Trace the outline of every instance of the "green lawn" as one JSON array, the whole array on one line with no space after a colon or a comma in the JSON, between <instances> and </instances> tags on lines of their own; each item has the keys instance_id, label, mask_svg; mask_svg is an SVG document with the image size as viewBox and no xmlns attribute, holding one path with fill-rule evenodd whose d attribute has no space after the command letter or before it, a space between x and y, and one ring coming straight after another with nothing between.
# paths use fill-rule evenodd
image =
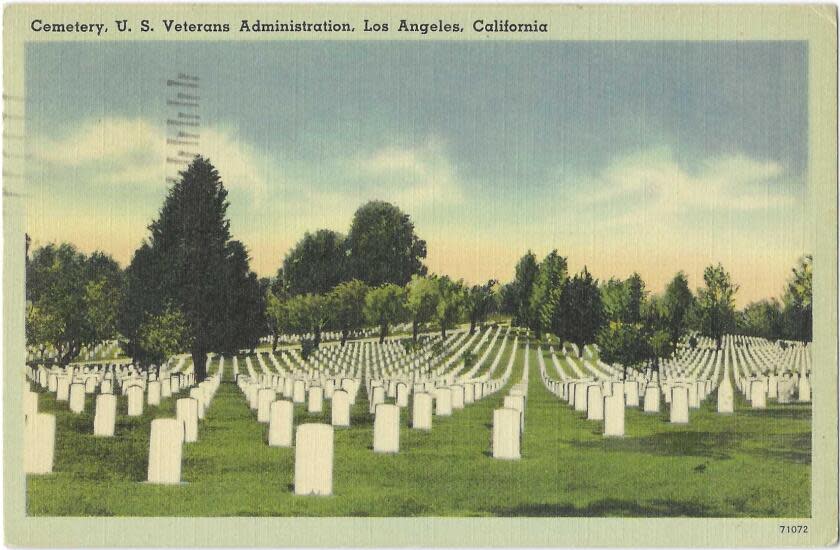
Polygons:
<instances>
[{"instance_id":1,"label":"green lawn","mask_svg":"<svg viewBox=\"0 0 840 550\"><path fill-rule=\"evenodd\" d=\"M149 424L151 417L174 416L174 398L136 420L125 417L125 402L121 397L116 437L102 440L92 437L93 398L88 396L87 414L76 416L45 394L40 395L41 410L58 414L55 474L28 478L28 508L31 515L251 516L294 515L351 516L695 516L810 517L811 408L808 404L772 405L765 411L752 411L740 400L736 416L719 416L714 412L715 396L711 396L687 426L670 426L666 412L655 416L627 410L625 439L603 439L601 423L587 421L547 391L540 380L536 357L532 357L522 461L495 461L488 455L493 409L500 406L505 389L444 419L436 417L430 434L411 430L404 410L400 454L388 456L372 453L372 422L362 388L353 413L352 428L335 430L334 497L297 497L292 494L294 450L267 447L266 426L258 423L232 379L231 360L226 361L226 376L200 428L200 441L185 447L182 478L186 482L178 487L145 485ZM297 405L296 422L329 420L329 406L322 415L310 415ZM524 362L522 337L511 382L520 379ZM550 357L544 348L549 373L553 373ZM498 372L506 366L506 352Z\"/></svg>"}]
</instances>

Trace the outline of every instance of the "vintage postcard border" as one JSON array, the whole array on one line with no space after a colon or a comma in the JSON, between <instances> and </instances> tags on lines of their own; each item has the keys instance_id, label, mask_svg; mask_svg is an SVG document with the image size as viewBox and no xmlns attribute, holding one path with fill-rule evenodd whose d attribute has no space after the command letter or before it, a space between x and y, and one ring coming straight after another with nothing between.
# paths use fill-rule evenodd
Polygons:
<instances>
[{"instance_id":1,"label":"vintage postcard border","mask_svg":"<svg viewBox=\"0 0 840 550\"><path fill-rule=\"evenodd\" d=\"M321 18L405 17L445 18L470 22L475 16L537 18L551 23L549 33L538 35L497 35L492 40L803 40L808 42L809 166L809 193L814 220L815 289L820 299L814 306L814 361L823 367L814 370L815 383L821 390L813 416L812 517L794 520L810 527L808 534L779 534L780 519L745 519L495 518L453 519L431 518L25 518L25 478L22 473L22 391L24 284L23 266L25 214L21 188L4 178L4 362L5 444L4 463L6 544L30 546L427 546L660 546L772 546L825 545L837 539L837 370L837 326L836 19L834 6L711 6L385 5L19 5L7 6L4 15L4 93L23 96L25 42L49 40L90 40L84 35L43 36L30 31L28 21L38 14L73 19L86 16L106 20L168 16L179 19L200 14L206 19L237 21L242 18L317 15ZM342 34L340 40L431 40L435 37L387 33L374 37ZM257 40L336 40L334 36L313 33L302 36L273 34ZM237 40L240 36L193 33L177 40ZM132 40L167 40L166 34L133 35ZM487 40L481 36L464 33L458 40ZM113 33L96 39L109 42L121 39ZM14 172L11 160L4 171Z\"/></svg>"}]
</instances>

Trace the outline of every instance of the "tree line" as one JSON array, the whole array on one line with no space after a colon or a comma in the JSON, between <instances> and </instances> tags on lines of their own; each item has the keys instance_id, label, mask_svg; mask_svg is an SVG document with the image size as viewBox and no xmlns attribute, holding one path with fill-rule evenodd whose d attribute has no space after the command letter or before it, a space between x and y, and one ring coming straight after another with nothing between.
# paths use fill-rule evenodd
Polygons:
<instances>
[{"instance_id":1,"label":"tree line","mask_svg":"<svg viewBox=\"0 0 840 550\"><path fill-rule=\"evenodd\" d=\"M190 351L198 380L206 377L206 355L211 352L229 354L256 347L261 337L271 336L274 349L281 334L299 334L305 352L318 347L323 331L340 331L342 346L351 333L373 325L382 341L396 323L410 323L415 342L421 329L433 327L443 334L461 322L469 322L471 332L495 312L511 316L514 323L532 329L538 339L549 333L580 346L597 341L606 360L630 365L668 355L689 329L719 340L724 333L735 332L771 338L811 340L811 257L804 257L796 267L781 302L765 299L737 312L733 304L737 287L722 266L709 266L704 275L705 286L692 293L684 274L678 273L661 296L650 295L638 273L625 280L596 281L586 269L570 277L566 258L553 251L540 261L530 251L517 262L515 280L501 287L494 279L472 286L444 275L429 274L425 265L426 243L416 235L412 219L393 204L371 200L356 211L346 235L325 229L305 234L285 256L274 278L258 278L251 268L247 248L231 236L226 188L210 161L198 155L173 184L147 234L125 271L106 253L83 254L70 244L49 244L31 252L26 241L26 343L43 354L49 346L62 366L77 357L81 349L115 337L137 364L159 364L175 353Z\"/></svg>"},{"instance_id":2,"label":"tree line","mask_svg":"<svg viewBox=\"0 0 840 550\"><path fill-rule=\"evenodd\" d=\"M674 276L661 294L650 294L641 276L636 272L624 280L612 278L603 282L596 281L586 268L571 277L568 272L567 259L553 250L540 261L531 250L517 262L514 280L501 287L500 311L512 317L514 324L530 328L538 339L545 333L551 333L561 340L574 343L581 349L586 343L598 343L602 360L630 367L652 364L658 370L659 359L673 354L680 341L696 346L696 334L712 338L720 350L724 334L740 334L778 340L812 341L812 307L811 302L812 256L802 256L795 266L784 290L782 301L771 299L750 303L741 312L735 308L735 297L739 288L722 264L710 265L704 270L703 285L692 292L686 274L681 271Z\"/></svg>"}]
</instances>

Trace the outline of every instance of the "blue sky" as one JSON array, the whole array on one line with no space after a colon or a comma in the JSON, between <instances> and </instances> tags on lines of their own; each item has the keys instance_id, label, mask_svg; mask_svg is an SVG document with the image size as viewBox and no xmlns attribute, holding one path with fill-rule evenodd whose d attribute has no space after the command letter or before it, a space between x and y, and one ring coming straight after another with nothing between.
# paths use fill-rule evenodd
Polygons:
<instances>
[{"instance_id":1,"label":"blue sky","mask_svg":"<svg viewBox=\"0 0 840 550\"><path fill-rule=\"evenodd\" d=\"M429 268L474 282L491 277L510 279L516 258L529 248L541 255L556 247L576 270L586 265L600 278L623 277L637 269L656 291L678 269L685 269L696 287L704 265L721 260L741 284L741 302L779 293L792 264L812 243L807 204L807 72L805 43L321 42L193 42L32 44L26 51L27 129L34 156L29 225L36 242L70 239L86 249L101 248L127 264L166 192L165 155L167 79L182 71L202 76L202 149L217 165L230 191L232 230L251 250L253 267L263 276L274 272L286 251L305 231L326 227L346 232L354 210L366 199L381 198L395 202L413 217L419 234L429 242Z\"/></svg>"}]
</instances>

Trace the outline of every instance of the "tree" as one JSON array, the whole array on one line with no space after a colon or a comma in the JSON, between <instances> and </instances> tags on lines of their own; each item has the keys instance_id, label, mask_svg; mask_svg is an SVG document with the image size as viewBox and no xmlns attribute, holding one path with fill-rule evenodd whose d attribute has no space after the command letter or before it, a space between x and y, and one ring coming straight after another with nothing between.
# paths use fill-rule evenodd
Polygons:
<instances>
[{"instance_id":1,"label":"tree","mask_svg":"<svg viewBox=\"0 0 840 550\"><path fill-rule=\"evenodd\" d=\"M248 252L240 241L230 241L225 248L226 260L222 266L223 280L237 282L226 288L224 298L224 312L228 317L226 321L228 328L224 333L224 337L217 345L219 351L232 354L245 347L253 351L259 342L260 336L264 335L266 330L266 311L265 296L255 272L250 271Z\"/></svg>"},{"instance_id":2,"label":"tree","mask_svg":"<svg viewBox=\"0 0 840 550\"><path fill-rule=\"evenodd\" d=\"M30 342L50 345L57 350L59 364L66 365L77 356L84 346L89 346L116 337L116 322L122 284L122 273L117 263L107 255L95 251L89 258L70 244L63 243L57 246L52 244L35 250L26 267L26 296L29 307L27 314L27 337Z\"/></svg>"},{"instance_id":3,"label":"tree","mask_svg":"<svg viewBox=\"0 0 840 550\"><path fill-rule=\"evenodd\" d=\"M626 286L622 280L612 278L605 282L600 288L605 315L610 321L623 321L626 316L629 300L627 284Z\"/></svg>"},{"instance_id":4,"label":"tree","mask_svg":"<svg viewBox=\"0 0 840 550\"><path fill-rule=\"evenodd\" d=\"M185 318L181 312L172 307L166 307L160 315L148 315L145 321L139 326L137 343L138 347L137 355L140 360L146 364L155 364L159 366L168 358L189 347L189 329Z\"/></svg>"},{"instance_id":5,"label":"tree","mask_svg":"<svg viewBox=\"0 0 840 550\"><path fill-rule=\"evenodd\" d=\"M792 275L788 282L783 298L784 310L785 335L790 339L810 342L813 336L812 309L812 272L813 256L805 255L798 262L792 271Z\"/></svg>"},{"instance_id":6,"label":"tree","mask_svg":"<svg viewBox=\"0 0 840 550\"><path fill-rule=\"evenodd\" d=\"M474 285L465 293L465 307L470 323L470 334L474 333L477 324L484 322L488 314L492 312L496 306L496 298L494 294L494 287L498 284L496 280L491 279L482 285Z\"/></svg>"},{"instance_id":7,"label":"tree","mask_svg":"<svg viewBox=\"0 0 840 550\"><path fill-rule=\"evenodd\" d=\"M638 273L634 272L625 282L627 289L627 296L628 300L626 309L623 320L628 323L637 323L641 321L645 302L647 294L645 290L645 284L641 277Z\"/></svg>"},{"instance_id":8,"label":"tree","mask_svg":"<svg viewBox=\"0 0 840 550\"><path fill-rule=\"evenodd\" d=\"M436 318L441 331L441 336L445 339L447 330L454 327L456 323L460 320L463 313L465 301L465 291L462 281L454 281L445 275L439 279L440 299L437 308Z\"/></svg>"},{"instance_id":9,"label":"tree","mask_svg":"<svg viewBox=\"0 0 840 550\"><path fill-rule=\"evenodd\" d=\"M437 311L438 303L440 299L439 287L438 282L435 278L413 275L410 282L406 286L406 308L409 316L412 322L412 340L416 344L420 325L428 322L433 318Z\"/></svg>"},{"instance_id":10,"label":"tree","mask_svg":"<svg viewBox=\"0 0 840 550\"><path fill-rule=\"evenodd\" d=\"M623 376L626 380L628 368L637 368L648 356L645 344L645 339L642 325L627 323L620 321L611 321L600 329L597 334L595 340L599 348L600 359L608 363L617 363L622 365L624 371Z\"/></svg>"},{"instance_id":11,"label":"tree","mask_svg":"<svg viewBox=\"0 0 840 550\"><path fill-rule=\"evenodd\" d=\"M515 277L513 283L513 290L515 306L514 317L513 322L520 326L531 327L533 324L533 312L531 309L531 296L533 288L539 274L539 266L534 253L529 250L517 263L515 270Z\"/></svg>"},{"instance_id":12,"label":"tree","mask_svg":"<svg viewBox=\"0 0 840 550\"><path fill-rule=\"evenodd\" d=\"M560 256L555 249L541 261L529 300L530 327L535 333L535 338L540 339L544 330L549 330L554 323L563 286L567 278L567 263L566 258Z\"/></svg>"},{"instance_id":13,"label":"tree","mask_svg":"<svg viewBox=\"0 0 840 550\"><path fill-rule=\"evenodd\" d=\"M368 291L365 300L365 316L370 323L380 327L380 336L379 343L383 342L388 333L389 325L402 321L406 317L405 294L405 288L389 283Z\"/></svg>"},{"instance_id":14,"label":"tree","mask_svg":"<svg viewBox=\"0 0 840 550\"><path fill-rule=\"evenodd\" d=\"M686 275L680 270L674 277L667 286L661 304L671 342L675 346L686 332L688 316L688 313L693 305L694 301L694 297L689 288Z\"/></svg>"},{"instance_id":15,"label":"tree","mask_svg":"<svg viewBox=\"0 0 840 550\"><path fill-rule=\"evenodd\" d=\"M735 317L734 298L739 286L733 283L730 275L721 264L707 266L704 272L705 287L698 289L696 302L692 312L694 328L706 336L715 340L717 349L721 349L723 335L734 330L736 326Z\"/></svg>"},{"instance_id":16,"label":"tree","mask_svg":"<svg viewBox=\"0 0 840 550\"><path fill-rule=\"evenodd\" d=\"M738 327L740 332L746 335L753 336L775 340L782 338L784 329L784 317L781 304L775 299L771 299L749 303L740 314L738 320Z\"/></svg>"},{"instance_id":17,"label":"tree","mask_svg":"<svg viewBox=\"0 0 840 550\"><path fill-rule=\"evenodd\" d=\"M322 228L314 233L305 233L304 237L288 252L283 261L282 272L287 290L291 295L306 294L324 294L346 279L348 258L344 235Z\"/></svg>"},{"instance_id":18,"label":"tree","mask_svg":"<svg viewBox=\"0 0 840 550\"><path fill-rule=\"evenodd\" d=\"M426 243L415 234L414 225L407 214L403 213L398 207L384 201L371 201L360 207L355 213L347 239L347 247L349 251L349 263L352 276L375 288L388 282L402 287L410 281L412 275L425 275L427 270L422 261L426 256Z\"/></svg>"},{"instance_id":19,"label":"tree","mask_svg":"<svg viewBox=\"0 0 840 550\"><path fill-rule=\"evenodd\" d=\"M198 155L180 175L180 179L170 188L157 218L149 227L151 236L135 255L129 270L137 272L129 286L132 296L125 302L128 309L139 308L128 315L129 333L135 333L146 314L159 315L168 304L179 310L186 320L196 381L206 378L206 357L209 352L224 352L253 345L259 320L252 310L261 298L258 282L250 271L247 250L237 241L232 240L227 215L227 192L218 173L209 160ZM137 296L145 287L150 289L148 296ZM144 280L138 281L141 274Z\"/></svg>"},{"instance_id":20,"label":"tree","mask_svg":"<svg viewBox=\"0 0 840 550\"><path fill-rule=\"evenodd\" d=\"M266 302L266 315L267 325L272 338L272 353L276 352L279 336L284 333L292 333L294 329L292 317L289 305L289 297L284 294L279 294L270 288L266 292L265 304Z\"/></svg>"},{"instance_id":21,"label":"tree","mask_svg":"<svg viewBox=\"0 0 840 550\"><path fill-rule=\"evenodd\" d=\"M596 282L585 267L582 271L566 282L562 290L559 301L555 324L552 329L559 338L575 343L582 350L584 345L594 342L598 332L604 324L605 318L602 300L597 281Z\"/></svg>"},{"instance_id":22,"label":"tree","mask_svg":"<svg viewBox=\"0 0 840 550\"><path fill-rule=\"evenodd\" d=\"M317 350L321 341L322 332L332 318L331 304L326 295L307 294L292 297L288 302L289 315L293 332L302 336L306 334L312 334L312 346Z\"/></svg>"},{"instance_id":23,"label":"tree","mask_svg":"<svg viewBox=\"0 0 840 550\"><path fill-rule=\"evenodd\" d=\"M330 294L330 300L335 324L341 332L341 346L344 346L350 332L362 328L365 320L364 312L368 287L361 281L355 279L350 281L341 283L334 288Z\"/></svg>"}]
</instances>

